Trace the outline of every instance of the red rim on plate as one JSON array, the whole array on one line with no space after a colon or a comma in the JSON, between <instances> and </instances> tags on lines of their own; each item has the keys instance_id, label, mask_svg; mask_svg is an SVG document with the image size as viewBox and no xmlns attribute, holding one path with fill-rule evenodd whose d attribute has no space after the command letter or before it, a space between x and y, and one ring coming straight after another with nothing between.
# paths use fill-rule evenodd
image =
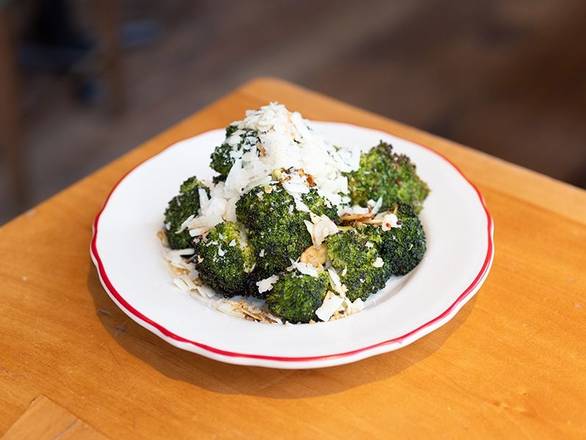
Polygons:
<instances>
[{"instance_id":1,"label":"red rim on plate","mask_svg":"<svg viewBox=\"0 0 586 440\"><path fill-rule=\"evenodd\" d=\"M302 362L326 360L347 357L372 350L382 346L400 343L406 339L421 333L424 337L426 329L449 315L473 293L488 271L494 253L493 238L493 221L482 195L478 189L461 171L458 167L442 154L424 145L414 143L414 145L427 149L441 158L452 166L474 190L478 197L486 215L487 221L487 237L488 241L487 252L482 266L478 273L470 284L457 298L450 306L437 316L416 328L400 336L367 346L346 352L313 356L297 357L286 357L234 352L221 349L179 336L143 314L127 302L119 291L114 287L107 274L97 249L98 226L100 217L106 207L111 196L123 180L133 171L144 163L147 159L133 168L122 177L112 189L95 219L93 225L93 232L90 251L93 260L98 270L99 277L107 291L125 310L129 314L155 328L165 336L179 342L191 344L199 348L214 354L234 358L244 358L283 362Z\"/></svg>"}]
</instances>

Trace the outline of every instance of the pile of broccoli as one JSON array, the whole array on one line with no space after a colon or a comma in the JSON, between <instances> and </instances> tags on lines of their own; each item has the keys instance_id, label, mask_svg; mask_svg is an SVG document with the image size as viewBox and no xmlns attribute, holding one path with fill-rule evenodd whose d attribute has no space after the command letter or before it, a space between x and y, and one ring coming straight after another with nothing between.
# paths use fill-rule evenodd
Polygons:
<instances>
[{"instance_id":1,"label":"pile of broccoli","mask_svg":"<svg viewBox=\"0 0 586 440\"><path fill-rule=\"evenodd\" d=\"M335 270L349 300L364 300L382 288L390 277L404 275L414 269L422 259L426 250L425 232L418 215L429 192L427 184L417 175L415 166L408 157L394 153L390 145L382 142L361 155L359 169L346 175L351 205L364 207L379 199L380 210L396 216L396 227L385 228L374 222L346 221L337 213L343 210L333 205L314 188L302 195L301 200L311 213L298 209L297 202L285 189L278 176L282 171L276 170L272 182L253 187L236 202L236 221L217 224L203 236L192 237L183 226L190 217L199 215L201 190L210 195L209 187L195 177L186 180L181 186L178 195L171 199L165 212L165 232L169 247L173 249L193 248L196 254L192 258L201 280L225 296L250 295L264 298L270 313L292 323L306 323L316 319L316 313L328 292L336 290L326 268ZM231 124L226 130L226 141L215 149L211 157L211 166L217 173L216 182L225 180L236 157L257 147L258 135L254 130L242 130ZM316 276L301 273L293 264L313 245L306 223L311 222L312 215L328 217L339 226L339 232L326 238L322 244L324 256ZM275 275L271 288L260 291L258 283Z\"/></svg>"}]
</instances>

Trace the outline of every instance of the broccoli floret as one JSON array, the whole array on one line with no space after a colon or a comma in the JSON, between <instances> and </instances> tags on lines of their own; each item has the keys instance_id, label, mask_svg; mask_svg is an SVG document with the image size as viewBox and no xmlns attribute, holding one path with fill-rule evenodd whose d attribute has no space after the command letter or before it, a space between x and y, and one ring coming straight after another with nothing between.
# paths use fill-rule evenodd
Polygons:
<instances>
[{"instance_id":1,"label":"broccoli floret","mask_svg":"<svg viewBox=\"0 0 586 440\"><path fill-rule=\"evenodd\" d=\"M337 210L330 202L329 200L324 197L320 196L316 189L312 189L307 193L302 195L302 201L306 204L310 211L319 216L324 215L324 214L335 222L339 221Z\"/></svg>"},{"instance_id":2,"label":"broccoli floret","mask_svg":"<svg viewBox=\"0 0 586 440\"><path fill-rule=\"evenodd\" d=\"M165 233L169 246L173 249L182 249L191 247L193 240L189 233L188 229L178 233L177 231L189 216L198 214L200 206L199 191L200 188L205 189L209 196L209 190L206 185L195 177L191 177L181 184L179 194L170 200L164 215Z\"/></svg>"},{"instance_id":3,"label":"broccoli floret","mask_svg":"<svg viewBox=\"0 0 586 440\"><path fill-rule=\"evenodd\" d=\"M358 170L347 174L349 191L352 203L365 207L368 200L376 200L382 196L382 210L393 208L400 202L410 204L415 208L417 213L421 210L423 202L429 193L429 186L420 179L416 172L416 167L406 155L394 153L391 145L381 141L378 145L366 153L362 153Z\"/></svg>"},{"instance_id":4,"label":"broccoli floret","mask_svg":"<svg viewBox=\"0 0 586 440\"><path fill-rule=\"evenodd\" d=\"M254 276L259 280L280 272L291 265L291 260L295 260L312 244L311 237L303 221L310 220L309 213L296 210L294 198L279 183L267 185L255 187L240 198L236 205L237 220L248 228L250 242L255 250L257 259L257 265ZM304 196L311 194L310 205L327 207L327 203L319 194L310 192ZM301 198L305 201L310 200L306 197Z\"/></svg>"},{"instance_id":5,"label":"broccoli floret","mask_svg":"<svg viewBox=\"0 0 586 440\"><path fill-rule=\"evenodd\" d=\"M315 312L321 305L326 294L329 284L329 278L324 271L316 277L302 274L296 271L283 273L266 297L267 304L271 313L292 323L306 323L315 318Z\"/></svg>"},{"instance_id":6,"label":"broccoli floret","mask_svg":"<svg viewBox=\"0 0 586 440\"><path fill-rule=\"evenodd\" d=\"M279 184L269 184L255 187L241 196L236 205L236 211L237 219L251 230L260 231L265 228L271 226L271 222L280 218L285 218L290 219L295 217L295 206L293 197L285 191L283 187Z\"/></svg>"},{"instance_id":7,"label":"broccoli floret","mask_svg":"<svg viewBox=\"0 0 586 440\"><path fill-rule=\"evenodd\" d=\"M341 281L348 289L346 293L347 297L353 301L359 298L366 300L368 296L384 287L387 280L390 276L390 268L382 259L379 249L382 243L382 236L374 226L364 226L358 228L354 228L340 232L327 238L326 242L328 255L332 265L339 275Z\"/></svg>"},{"instance_id":8,"label":"broccoli floret","mask_svg":"<svg viewBox=\"0 0 586 440\"><path fill-rule=\"evenodd\" d=\"M204 238L197 242L195 248L195 266L199 273L201 279L210 286L226 296L243 294L247 286L248 277L255 264L254 253L251 246L246 243L239 225L233 222L224 222L213 227Z\"/></svg>"},{"instance_id":9,"label":"broccoli floret","mask_svg":"<svg viewBox=\"0 0 586 440\"><path fill-rule=\"evenodd\" d=\"M232 151L233 147L226 143L223 143L215 148L211 155L211 160L210 167L214 170L219 173L216 180L221 181L225 180L235 160L230 156L230 152Z\"/></svg>"},{"instance_id":10,"label":"broccoli floret","mask_svg":"<svg viewBox=\"0 0 586 440\"><path fill-rule=\"evenodd\" d=\"M258 131L250 129L239 129L236 125L231 125L226 128L226 140L220 145L216 147L211 156L211 160L210 167L220 174L215 177L215 181L220 181L225 180L231 169L235 161L235 155L242 154L251 150L259 143ZM229 144L227 140L233 136L239 136L239 140L233 145Z\"/></svg>"},{"instance_id":11,"label":"broccoli floret","mask_svg":"<svg viewBox=\"0 0 586 440\"><path fill-rule=\"evenodd\" d=\"M422 223L410 205L400 204L396 210L396 214L400 223L400 227L381 232L382 239L381 250L381 255L386 264L388 264L393 275L402 275L406 274L415 268L422 259L426 250L426 238Z\"/></svg>"},{"instance_id":12,"label":"broccoli floret","mask_svg":"<svg viewBox=\"0 0 586 440\"><path fill-rule=\"evenodd\" d=\"M283 270L291 264L290 259L296 260L307 247L311 246L311 237L306 228L304 221L310 219L307 213L296 211L293 197L285 191L280 184L255 187L242 196L236 205L236 212L238 220L248 228L250 240L256 252L257 260L256 276L260 279L265 278Z\"/></svg>"},{"instance_id":13,"label":"broccoli floret","mask_svg":"<svg viewBox=\"0 0 586 440\"><path fill-rule=\"evenodd\" d=\"M209 191L204 183L199 180L194 176L185 180L180 186L180 191L179 189L180 194L184 194L192 191L196 191L200 188L205 188L209 195Z\"/></svg>"}]
</instances>

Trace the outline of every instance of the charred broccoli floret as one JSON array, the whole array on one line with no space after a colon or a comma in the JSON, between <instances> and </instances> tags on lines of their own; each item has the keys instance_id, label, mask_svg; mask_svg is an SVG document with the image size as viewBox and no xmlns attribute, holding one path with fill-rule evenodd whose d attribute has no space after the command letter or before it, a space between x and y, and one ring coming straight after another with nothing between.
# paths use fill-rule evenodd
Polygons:
<instances>
[{"instance_id":1,"label":"charred broccoli floret","mask_svg":"<svg viewBox=\"0 0 586 440\"><path fill-rule=\"evenodd\" d=\"M248 228L250 242L255 250L257 259L257 264L255 272L256 278L261 279L280 272L291 265L291 260L295 260L312 244L311 237L303 221L310 220L309 213L296 210L294 198L278 183L254 188L242 196L236 205L237 220ZM312 199L308 205L326 206L326 202L318 200L322 197L310 192ZM302 200L307 203L307 194L302 196Z\"/></svg>"},{"instance_id":2,"label":"charred broccoli floret","mask_svg":"<svg viewBox=\"0 0 586 440\"><path fill-rule=\"evenodd\" d=\"M189 216L198 214L200 206L199 189L205 189L209 196L209 190L206 185L195 177L191 177L181 184L179 194L172 199L170 201L164 215L165 233L169 246L173 249L182 249L191 247L193 239L189 234L187 228L181 232L177 232L183 223Z\"/></svg>"},{"instance_id":3,"label":"charred broccoli floret","mask_svg":"<svg viewBox=\"0 0 586 440\"><path fill-rule=\"evenodd\" d=\"M382 210L393 208L398 202L411 204L418 213L421 209L423 202L429 192L429 187L417 174L415 166L406 155L394 153L391 145L381 141L378 145L366 153L362 153L358 170L347 174L349 190L352 203L365 206L368 200L376 200L382 196Z\"/></svg>"},{"instance_id":4,"label":"charred broccoli floret","mask_svg":"<svg viewBox=\"0 0 586 440\"><path fill-rule=\"evenodd\" d=\"M235 125L231 125L226 128L226 139L222 144L216 147L211 156L211 168L220 174L215 180L225 180L231 169L236 157L241 156L242 154L251 150L259 143L258 134L257 130L245 129L240 129Z\"/></svg>"},{"instance_id":5,"label":"charred broccoli floret","mask_svg":"<svg viewBox=\"0 0 586 440\"><path fill-rule=\"evenodd\" d=\"M319 216L323 215L327 216L335 222L339 221L338 220L338 216L337 209L331 204L329 200L324 197L320 196L316 189L311 189L307 194L302 195L302 201L306 204L310 211Z\"/></svg>"},{"instance_id":6,"label":"charred broccoli floret","mask_svg":"<svg viewBox=\"0 0 586 440\"><path fill-rule=\"evenodd\" d=\"M400 204L396 210L396 214L400 223L400 227L381 232L382 239L381 250L381 255L386 264L388 264L393 275L402 275L406 274L415 268L422 259L426 250L426 238L422 223L410 205Z\"/></svg>"},{"instance_id":7,"label":"charred broccoli floret","mask_svg":"<svg viewBox=\"0 0 586 440\"><path fill-rule=\"evenodd\" d=\"M255 257L251 246L247 243L239 226L233 222L224 222L213 227L204 238L197 242L195 246L195 266L202 280L213 288L226 296L230 296L244 293L249 275L255 264Z\"/></svg>"},{"instance_id":8,"label":"charred broccoli floret","mask_svg":"<svg viewBox=\"0 0 586 440\"><path fill-rule=\"evenodd\" d=\"M353 301L359 298L364 300L371 294L383 288L390 275L390 268L383 260L379 251L382 241L381 235L374 226L364 226L343 231L331 236L326 239L328 257L331 261L332 266L338 273L341 283L347 287L346 296Z\"/></svg>"},{"instance_id":9,"label":"charred broccoli floret","mask_svg":"<svg viewBox=\"0 0 586 440\"><path fill-rule=\"evenodd\" d=\"M294 271L282 274L266 297L267 304L271 313L283 319L292 323L306 323L315 318L315 312L321 305L326 294L329 284L329 279L325 271L315 277Z\"/></svg>"}]
</instances>

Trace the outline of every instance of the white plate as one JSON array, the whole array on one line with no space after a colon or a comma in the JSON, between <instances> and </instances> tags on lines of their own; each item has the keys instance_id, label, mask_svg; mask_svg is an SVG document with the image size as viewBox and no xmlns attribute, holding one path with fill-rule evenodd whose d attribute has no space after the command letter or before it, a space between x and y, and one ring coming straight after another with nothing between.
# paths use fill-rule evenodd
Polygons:
<instances>
[{"instance_id":1,"label":"white plate","mask_svg":"<svg viewBox=\"0 0 586 440\"><path fill-rule=\"evenodd\" d=\"M416 164L420 175L430 186L431 192L424 205L421 217L426 232L428 249L422 262L407 276L391 280L383 290L370 298L363 312L333 322L295 325L284 325L257 323L230 316L210 308L175 287L162 255L156 232L160 229L166 204L176 193L181 182L188 177L212 178L212 170L208 167L210 152L224 139L224 130L213 130L176 144L140 165L123 178L113 190L95 220L91 254L104 288L116 304L132 319L173 345L223 362L281 368L317 368L348 363L405 346L446 323L474 295L486 278L493 259L493 223L480 193L448 160L430 149L379 131L345 124L317 122L313 125L335 144L357 147L375 145L381 139L391 143L397 152L406 153Z\"/></svg>"}]
</instances>

